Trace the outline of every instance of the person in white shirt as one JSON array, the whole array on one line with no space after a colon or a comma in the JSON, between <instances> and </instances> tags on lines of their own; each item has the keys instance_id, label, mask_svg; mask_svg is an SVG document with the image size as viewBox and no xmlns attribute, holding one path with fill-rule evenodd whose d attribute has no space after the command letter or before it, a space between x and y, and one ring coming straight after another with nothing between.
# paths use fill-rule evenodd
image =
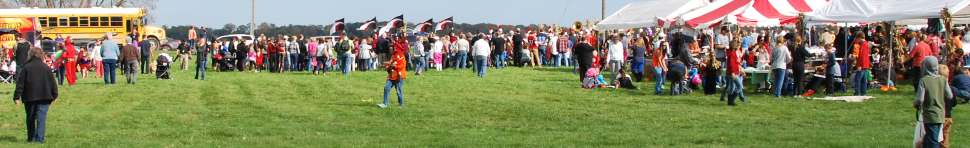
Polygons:
<instances>
[{"instance_id":1,"label":"person in white shirt","mask_svg":"<svg viewBox=\"0 0 970 148\"><path fill-rule=\"evenodd\" d=\"M100 78L103 76L104 69L102 62L103 59L100 53L101 53L101 49L102 45L100 40L96 41L94 45L90 50L91 50L89 55L91 55L92 63L94 66L97 77Z\"/></svg>"},{"instance_id":2,"label":"person in white shirt","mask_svg":"<svg viewBox=\"0 0 970 148\"><path fill-rule=\"evenodd\" d=\"M322 62L321 67L320 73L326 76L326 72L333 69L334 67L332 61L334 58L334 47L335 45L332 40L322 39L323 40L321 44L319 45L317 54L320 61L317 62Z\"/></svg>"},{"instance_id":3,"label":"person in white shirt","mask_svg":"<svg viewBox=\"0 0 970 148\"><path fill-rule=\"evenodd\" d=\"M435 67L436 71L441 71L442 69L443 55L444 41L439 38L436 37L432 39L432 44L431 51L433 58L433 66Z\"/></svg>"},{"instance_id":4,"label":"person in white shirt","mask_svg":"<svg viewBox=\"0 0 970 148\"><path fill-rule=\"evenodd\" d=\"M559 64L560 58L558 46L558 41L559 37L556 35L559 34L555 32L554 29L549 29L548 34L548 42L547 47L546 45L548 51L551 55L551 60L548 65L556 65L558 68Z\"/></svg>"},{"instance_id":5,"label":"person in white shirt","mask_svg":"<svg viewBox=\"0 0 970 148\"><path fill-rule=\"evenodd\" d=\"M326 71L327 58L326 56L328 52L328 48L332 48L332 46L327 46L328 44L326 40L322 38L316 38L317 41L315 45L317 49L314 53L309 53L315 55L313 60L316 60L317 64L312 70L313 75L314 74L318 74L322 71Z\"/></svg>"},{"instance_id":6,"label":"person in white shirt","mask_svg":"<svg viewBox=\"0 0 970 148\"><path fill-rule=\"evenodd\" d=\"M357 65L361 65L362 72L363 71L371 70L374 67L372 57L373 59L372 47L370 44L369 39L366 38L362 40L359 46L359 50L358 55L361 58L358 60L362 62Z\"/></svg>"},{"instance_id":7,"label":"person in white shirt","mask_svg":"<svg viewBox=\"0 0 970 148\"><path fill-rule=\"evenodd\" d=\"M455 44L455 46L457 53L456 63L455 67L459 69L464 69L467 65L467 60L468 52L470 44L465 34L461 34Z\"/></svg>"},{"instance_id":8,"label":"person in white shirt","mask_svg":"<svg viewBox=\"0 0 970 148\"><path fill-rule=\"evenodd\" d=\"M615 80L615 75L619 75L619 71L623 68L622 67L624 60L624 47L625 47L621 41L619 36L614 36L610 38L610 39L608 47L607 60L609 63L609 67L614 76L610 78L612 79L610 83L612 84Z\"/></svg>"},{"instance_id":9,"label":"person in white shirt","mask_svg":"<svg viewBox=\"0 0 970 148\"><path fill-rule=\"evenodd\" d=\"M489 55L492 51L490 44L485 40L484 35L479 35L483 37L474 42L474 46L472 50L474 56L475 64L476 71L479 77L484 77L486 73L487 67L487 60L489 57Z\"/></svg>"}]
</instances>

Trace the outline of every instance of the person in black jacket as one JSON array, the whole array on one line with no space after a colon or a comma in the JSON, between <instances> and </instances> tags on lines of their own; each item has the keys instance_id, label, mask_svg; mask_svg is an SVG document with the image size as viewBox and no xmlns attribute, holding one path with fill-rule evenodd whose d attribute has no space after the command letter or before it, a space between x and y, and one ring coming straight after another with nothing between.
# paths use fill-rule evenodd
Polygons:
<instances>
[{"instance_id":1,"label":"person in black jacket","mask_svg":"<svg viewBox=\"0 0 970 148\"><path fill-rule=\"evenodd\" d=\"M789 49L795 50L792 53L792 57L793 59L790 68L792 69L795 89L792 95L802 94L804 78L805 74L805 67L806 61L811 55L807 50L804 42L801 35L797 35L793 34L794 35L793 39L794 41Z\"/></svg>"},{"instance_id":2,"label":"person in black jacket","mask_svg":"<svg viewBox=\"0 0 970 148\"><path fill-rule=\"evenodd\" d=\"M13 98L16 105L23 103L25 105L27 130L28 136L28 142L44 143L44 135L47 112L50 104L54 102L58 96L58 91L50 68L43 62L46 57L46 53L39 48L33 47L30 51L31 58L22 66L23 68L17 75L17 82Z\"/></svg>"},{"instance_id":3,"label":"person in black jacket","mask_svg":"<svg viewBox=\"0 0 970 148\"><path fill-rule=\"evenodd\" d=\"M29 53L30 50L32 45L23 38L18 35L17 38L17 42L14 53L14 61L19 65L23 64L27 62L30 56ZM17 69L18 72L21 69Z\"/></svg>"},{"instance_id":4,"label":"person in black jacket","mask_svg":"<svg viewBox=\"0 0 970 148\"><path fill-rule=\"evenodd\" d=\"M242 38L239 38L240 42L236 45L237 50L235 52L236 64L235 62L236 68L239 72L245 71L247 60L247 56L250 49L250 48ZM305 59L306 56L305 49L306 46L304 42L300 47L303 52L301 52L301 58L299 59ZM300 60L304 62L306 61L304 60Z\"/></svg>"},{"instance_id":5,"label":"person in black jacket","mask_svg":"<svg viewBox=\"0 0 970 148\"><path fill-rule=\"evenodd\" d=\"M592 66L593 62L593 56L594 48L589 44L587 40L579 40L579 43L574 46L574 53L578 64L577 67L577 73L579 73L581 83L585 75L586 71ZM580 35L579 39L580 38L584 38L586 36Z\"/></svg>"}]
</instances>

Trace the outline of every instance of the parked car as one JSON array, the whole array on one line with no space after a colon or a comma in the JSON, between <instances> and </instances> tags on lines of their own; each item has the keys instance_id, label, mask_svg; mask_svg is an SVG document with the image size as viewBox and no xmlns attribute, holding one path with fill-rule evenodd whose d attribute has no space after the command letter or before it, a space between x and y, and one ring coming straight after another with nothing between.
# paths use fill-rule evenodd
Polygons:
<instances>
[{"instance_id":1,"label":"parked car","mask_svg":"<svg viewBox=\"0 0 970 148\"><path fill-rule=\"evenodd\" d=\"M251 45L254 41L255 39L256 38L252 36L247 34L229 34L231 35L226 35L216 38L216 40L221 41L227 41L231 39L232 38L240 38L244 40L247 45Z\"/></svg>"}]
</instances>

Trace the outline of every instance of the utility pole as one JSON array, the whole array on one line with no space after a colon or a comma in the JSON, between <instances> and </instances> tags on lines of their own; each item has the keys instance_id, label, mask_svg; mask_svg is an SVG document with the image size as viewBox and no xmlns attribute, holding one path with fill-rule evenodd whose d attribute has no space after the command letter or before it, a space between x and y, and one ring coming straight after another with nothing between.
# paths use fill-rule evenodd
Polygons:
<instances>
[{"instance_id":1,"label":"utility pole","mask_svg":"<svg viewBox=\"0 0 970 148\"><path fill-rule=\"evenodd\" d=\"M606 0L601 0L601 17L600 21L601 20L605 19L605 6Z\"/></svg>"},{"instance_id":2,"label":"utility pole","mask_svg":"<svg viewBox=\"0 0 970 148\"><path fill-rule=\"evenodd\" d=\"M255 39L255 26L256 28L255 19L255 0L251 0L251 23L249 27L250 31L250 35Z\"/></svg>"}]
</instances>

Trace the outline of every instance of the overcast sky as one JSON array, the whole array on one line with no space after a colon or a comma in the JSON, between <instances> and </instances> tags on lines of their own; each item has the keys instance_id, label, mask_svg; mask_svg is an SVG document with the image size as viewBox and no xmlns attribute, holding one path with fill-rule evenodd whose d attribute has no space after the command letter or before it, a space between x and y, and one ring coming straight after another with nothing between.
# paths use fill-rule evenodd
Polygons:
<instances>
[{"instance_id":1,"label":"overcast sky","mask_svg":"<svg viewBox=\"0 0 970 148\"><path fill-rule=\"evenodd\" d=\"M359 22L375 17L380 21L385 21L397 15L404 14L407 21L412 22L418 22L433 18L437 21L453 15L456 23L487 23L510 24L570 24L576 20L595 19L600 18L600 0L256 0L256 23L267 22L278 24L312 24L327 25L340 18L346 18L347 22ZM250 22L251 0L159 0L157 7L154 12L156 25L196 25L221 26L227 23L246 24ZM608 16L626 4L637 0L606 0L606 15Z\"/></svg>"}]
</instances>

